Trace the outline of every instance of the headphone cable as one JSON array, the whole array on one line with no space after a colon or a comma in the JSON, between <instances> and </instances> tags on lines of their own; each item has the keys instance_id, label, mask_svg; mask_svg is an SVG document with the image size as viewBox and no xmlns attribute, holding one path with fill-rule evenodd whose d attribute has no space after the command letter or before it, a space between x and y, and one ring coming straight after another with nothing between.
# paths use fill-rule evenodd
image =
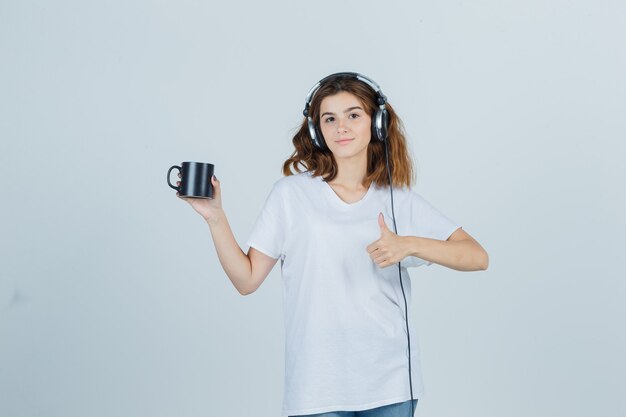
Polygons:
<instances>
[{"instance_id":1,"label":"headphone cable","mask_svg":"<svg viewBox=\"0 0 626 417\"><path fill-rule=\"evenodd\" d=\"M399 261L398 264L398 268L400 284L404 300L405 312L405 318L407 334L408 350L408 355L409 383L411 398L411 417L414 417L414 411L412 383L411 366L411 350L408 317L408 311L406 297L402 281L401 266ZM388 147L388 141L386 137L384 141L385 146L386 164L389 181L391 197L392 218L395 233L397 236L397 228L395 219L395 215L393 197L393 186L389 162Z\"/></svg>"}]
</instances>

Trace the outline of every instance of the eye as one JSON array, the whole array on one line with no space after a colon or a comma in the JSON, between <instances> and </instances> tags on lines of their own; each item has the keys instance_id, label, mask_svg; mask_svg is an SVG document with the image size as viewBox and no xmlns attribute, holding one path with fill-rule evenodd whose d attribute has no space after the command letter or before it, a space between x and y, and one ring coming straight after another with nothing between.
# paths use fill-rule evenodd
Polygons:
<instances>
[{"instance_id":1,"label":"eye","mask_svg":"<svg viewBox=\"0 0 626 417\"><path fill-rule=\"evenodd\" d=\"M348 116L353 119L360 117L360 115L356 113L352 113Z\"/></svg>"},{"instance_id":2,"label":"eye","mask_svg":"<svg viewBox=\"0 0 626 417\"><path fill-rule=\"evenodd\" d=\"M326 118L325 117L324 122L328 123L334 121L334 117L330 116Z\"/></svg>"}]
</instances>

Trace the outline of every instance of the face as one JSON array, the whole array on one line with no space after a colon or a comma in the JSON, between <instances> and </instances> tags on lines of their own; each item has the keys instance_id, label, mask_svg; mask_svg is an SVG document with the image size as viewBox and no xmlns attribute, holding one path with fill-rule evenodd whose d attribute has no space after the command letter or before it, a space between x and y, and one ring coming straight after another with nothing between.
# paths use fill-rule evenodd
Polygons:
<instances>
[{"instance_id":1,"label":"face","mask_svg":"<svg viewBox=\"0 0 626 417\"><path fill-rule=\"evenodd\" d=\"M336 159L363 157L367 155L367 148L371 138L371 118L358 98L351 93L345 91L324 98L320 105L320 115L319 125L326 143Z\"/></svg>"}]
</instances>

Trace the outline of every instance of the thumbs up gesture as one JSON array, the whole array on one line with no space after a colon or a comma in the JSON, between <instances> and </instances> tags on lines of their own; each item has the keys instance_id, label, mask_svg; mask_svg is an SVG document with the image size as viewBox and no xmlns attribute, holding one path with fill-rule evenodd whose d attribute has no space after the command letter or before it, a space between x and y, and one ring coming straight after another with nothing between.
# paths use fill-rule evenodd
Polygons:
<instances>
[{"instance_id":1,"label":"thumbs up gesture","mask_svg":"<svg viewBox=\"0 0 626 417\"><path fill-rule=\"evenodd\" d=\"M403 259L408 255L408 250L405 237L397 235L388 228L385 222L383 214L379 212L378 221L380 229L381 237L369 245L366 248L372 260L381 268L400 262Z\"/></svg>"}]
</instances>

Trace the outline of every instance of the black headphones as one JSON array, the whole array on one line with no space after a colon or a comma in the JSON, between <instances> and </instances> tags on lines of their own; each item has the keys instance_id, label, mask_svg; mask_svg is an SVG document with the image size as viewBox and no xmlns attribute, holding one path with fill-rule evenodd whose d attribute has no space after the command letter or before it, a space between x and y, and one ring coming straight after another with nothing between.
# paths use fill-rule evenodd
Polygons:
<instances>
[{"instance_id":1,"label":"black headphones","mask_svg":"<svg viewBox=\"0 0 626 417\"><path fill-rule=\"evenodd\" d=\"M307 117L309 132L314 146L319 149L327 149L327 147L320 129L309 114L309 110L313 97L323 84L339 78L353 78L365 83L376 93L378 107L372 119L372 137L384 142L387 138L388 128L388 113L385 106L387 100L377 83L367 77L357 73L351 72L340 72L328 76L319 81L307 94L303 115Z\"/></svg>"}]
</instances>

